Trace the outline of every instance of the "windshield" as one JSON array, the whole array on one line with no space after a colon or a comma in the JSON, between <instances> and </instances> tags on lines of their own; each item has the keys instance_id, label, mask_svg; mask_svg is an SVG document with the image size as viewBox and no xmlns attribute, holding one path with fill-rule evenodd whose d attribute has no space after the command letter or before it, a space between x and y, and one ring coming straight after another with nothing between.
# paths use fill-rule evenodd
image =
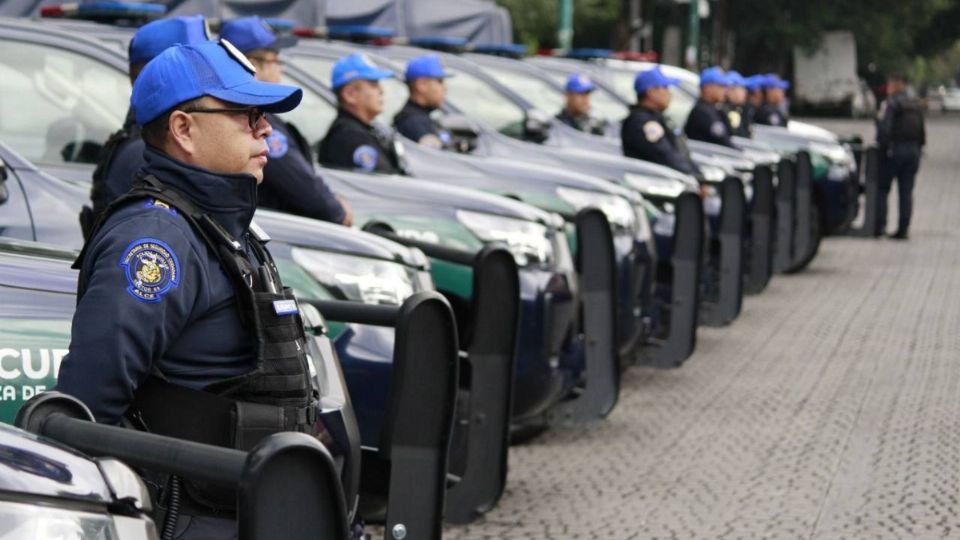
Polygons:
<instances>
[{"instance_id":1,"label":"windshield","mask_svg":"<svg viewBox=\"0 0 960 540\"><path fill-rule=\"evenodd\" d=\"M3 41L4 54L0 56L0 101L0 138L29 160L44 163L61 163L72 162L95 163L101 147L111 133L120 128L126 115L130 93L130 85L126 74L93 59L51 46L15 41Z\"/></svg>"},{"instance_id":2,"label":"windshield","mask_svg":"<svg viewBox=\"0 0 960 540\"><path fill-rule=\"evenodd\" d=\"M565 98L563 92L547 82L523 72L517 70L483 66L484 71L490 75L501 84L509 88L525 99L535 107L552 114L558 114L565 106Z\"/></svg>"},{"instance_id":3,"label":"windshield","mask_svg":"<svg viewBox=\"0 0 960 540\"><path fill-rule=\"evenodd\" d=\"M337 115L336 107L304 85L300 84L295 80L284 74L281 83L300 87L303 91L303 97L299 106L287 113L278 115L285 121L295 126L311 146L312 149L323 139Z\"/></svg>"},{"instance_id":4,"label":"windshield","mask_svg":"<svg viewBox=\"0 0 960 540\"><path fill-rule=\"evenodd\" d=\"M502 133L515 138L523 138L523 124L525 117L524 111L517 105L504 96L488 83L470 74L447 66L446 70L451 76L446 81L448 91L447 100L462 112L467 115L489 124Z\"/></svg>"},{"instance_id":5,"label":"windshield","mask_svg":"<svg viewBox=\"0 0 960 540\"><path fill-rule=\"evenodd\" d=\"M375 120L388 125L393 125L393 119L406 102L408 97L408 90L405 83L397 78L380 80L384 93L384 110ZM336 59L332 58L297 55L295 59L296 64L307 72L313 77L329 87L330 84L332 69ZM319 138L323 138L333 118L324 125ZM310 132L320 131L318 127L312 125ZM302 104L298 109L307 108ZM389 66L380 66L389 70ZM313 142L312 138L307 139Z\"/></svg>"},{"instance_id":6,"label":"windshield","mask_svg":"<svg viewBox=\"0 0 960 540\"><path fill-rule=\"evenodd\" d=\"M681 126L685 125L687 117L698 99L699 90L682 81L679 85L671 88L672 100L664 115L676 125ZM629 102L634 102L636 98L634 87L635 72L626 70L610 70L611 81L617 94Z\"/></svg>"},{"instance_id":7,"label":"windshield","mask_svg":"<svg viewBox=\"0 0 960 540\"><path fill-rule=\"evenodd\" d=\"M591 114L612 123L620 123L629 113L628 108L619 97L606 88L596 87L591 96ZM566 85L569 74L564 72L555 71L547 69L550 77L556 84L562 87Z\"/></svg>"}]
</instances>

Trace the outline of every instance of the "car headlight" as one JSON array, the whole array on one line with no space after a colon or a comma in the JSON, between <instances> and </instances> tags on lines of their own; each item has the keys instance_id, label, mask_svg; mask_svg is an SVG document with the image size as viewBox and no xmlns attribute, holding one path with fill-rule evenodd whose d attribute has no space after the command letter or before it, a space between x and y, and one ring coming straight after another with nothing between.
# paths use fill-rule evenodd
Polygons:
<instances>
[{"instance_id":1,"label":"car headlight","mask_svg":"<svg viewBox=\"0 0 960 540\"><path fill-rule=\"evenodd\" d=\"M292 259L315 279L334 293L339 299L362 302L368 304L399 305L421 288L415 270L395 262L302 248L291 248Z\"/></svg>"},{"instance_id":2,"label":"car headlight","mask_svg":"<svg viewBox=\"0 0 960 540\"><path fill-rule=\"evenodd\" d=\"M665 198L675 198L682 194L685 188L684 184L677 180L669 178L647 176L633 173L625 173L624 178L625 182L631 187L646 195Z\"/></svg>"},{"instance_id":3,"label":"car headlight","mask_svg":"<svg viewBox=\"0 0 960 540\"><path fill-rule=\"evenodd\" d=\"M717 183L721 182L725 179L726 175L725 171L721 168L716 166L701 164L699 167L706 181Z\"/></svg>"},{"instance_id":4,"label":"car headlight","mask_svg":"<svg viewBox=\"0 0 960 540\"><path fill-rule=\"evenodd\" d=\"M605 215L612 226L617 229L635 232L637 225L636 213L628 200L621 196L606 193L589 191L566 187L558 187L556 191L558 196L574 207L578 211L584 208L593 207L600 209Z\"/></svg>"},{"instance_id":5,"label":"car headlight","mask_svg":"<svg viewBox=\"0 0 960 540\"><path fill-rule=\"evenodd\" d=\"M153 522L145 518L135 518L83 510L52 507L45 504L28 504L10 501L4 501L0 506L0 523L4 524L3 534L5 538L28 538L94 540L149 540L159 538Z\"/></svg>"},{"instance_id":6,"label":"car headlight","mask_svg":"<svg viewBox=\"0 0 960 540\"><path fill-rule=\"evenodd\" d=\"M822 155L832 162L837 163L844 163L848 161L848 156L843 146L813 142L809 143L809 150Z\"/></svg>"},{"instance_id":7,"label":"car headlight","mask_svg":"<svg viewBox=\"0 0 960 540\"><path fill-rule=\"evenodd\" d=\"M553 260L553 246L546 226L535 222L496 215L463 210L457 210L456 215L459 221L479 238L486 242L499 242L504 243L509 251L513 254L518 266L523 267L535 263L547 263Z\"/></svg>"}]
</instances>

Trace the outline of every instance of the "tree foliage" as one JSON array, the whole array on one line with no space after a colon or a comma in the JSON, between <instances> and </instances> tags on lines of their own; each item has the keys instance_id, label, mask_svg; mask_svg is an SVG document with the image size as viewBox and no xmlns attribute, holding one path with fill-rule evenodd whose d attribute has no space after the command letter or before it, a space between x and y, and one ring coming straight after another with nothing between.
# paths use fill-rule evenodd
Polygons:
<instances>
[{"instance_id":1,"label":"tree foliage","mask_svg":"<svg viewBox=\"0 0 960 540\"><path fill-rule=\"evenodd\" d=\"M923 64L918 58L932 59L950 48L960 37L960 0L710 0L716 9L721 2L727 13L724 31L734 34L736 67L746 71L785 71L789 65L792 48L796 46L815 47L823 31L846 29L853 31L857 40L859 63L863 68L872 64L878 71L914 69ZM625 42L627 0L574 0L574 45L578 47L612 47ZM533 48L557 46L559 0L496 0L511 11L517 40ZM644 0L647 15L673 13L674 18L679 10L653 10L653 6L666 4L674 0ZM683 20L653 20L654 27L661 28L669 24L685 27ZM705 21L704 29L712 29L711 21Z\"/></svg>"}]
</instances>

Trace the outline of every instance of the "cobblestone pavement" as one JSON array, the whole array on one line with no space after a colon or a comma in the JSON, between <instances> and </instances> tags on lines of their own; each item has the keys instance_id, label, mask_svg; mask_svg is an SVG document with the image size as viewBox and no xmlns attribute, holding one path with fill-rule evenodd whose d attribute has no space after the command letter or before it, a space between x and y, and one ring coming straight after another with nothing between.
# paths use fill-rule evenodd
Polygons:
<instances>
[{"instance_id":1,"label":"cobblestone pavement","mask_svg":"<svg viewBox=\"0 0 960 540\"><path fill-rule=\"evenodd\" d=\"M928 127L928 153L917 182L915 219L909 243L834 237L825 242L810 269L797 276L777 276L763 295L747 298L741 318L726 329L700 328L697 352L681 369L669 371L635 368L624 374L622 401L607 420L581 429L557 430L511 451L509 484L499 507L475 525L447 528L447 539L848 538L960 538L960 354L960 244L957 231L960 226L960 120L933 120ZM874 135L869 122L818 122L837 131Z\"/></svg>"}]
</instances>

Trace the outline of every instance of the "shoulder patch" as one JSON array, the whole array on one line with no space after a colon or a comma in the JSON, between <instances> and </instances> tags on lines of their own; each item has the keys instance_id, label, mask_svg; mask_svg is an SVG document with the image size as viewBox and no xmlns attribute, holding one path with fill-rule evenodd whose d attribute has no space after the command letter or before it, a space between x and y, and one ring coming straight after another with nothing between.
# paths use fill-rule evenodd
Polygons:
<instances>
[{"instance_id":1,"label":"shoulder patch","mask_svg":"<svg viewBox=\"0 0 960 540\"><path fill-rule=\"evenodd\" d=\"M375 170L378 159L378 152L372 145L361 145L355 149L352 157L354 165L361 170L369 172Z\"/></svg>"},{"instance_id":2,"label":"shoulder patch","mask_svg":"<svg viewBox=\"0 0 960 540\"><path fill-rule=\"evenodd\" d=\"M145 202L144 208L150 208L161 209L166 211L172 215L176 216L177 212L175 208L172 207L165 202L157 199L152 199Z\"/></svg>"},{"instance_id":3,"label":"shoulder patch","mask_svg":"<svg viewBox=\"0 0 960 540\"><path fill-rule=\"evenodd\" d=\"M771 113L768 118L769 124L775 126L779 126L781 122L780 123L780 118L778 114L774 113Z\"/></svg>"},{"instance_id":4,"label":"shoulder patch","mask_svg":"<svg viewBox=\"0 0 960 540\"><path fill-rule=\"evenodd\" d=\"M645 136L649 142L657 143L664 135L664 130L662 125L658 122L651 120L642 125Z\"/></svg>"},{"instance_id":5,"label":"shoulder patch","mask_svg":"<svg viewBox=\"0 0 960 540\"><path fill-rule=\"evenodd\" d=\"M712 135L716 137L722 137L726 135L726 128L722 121L714 121L711 125L710 130Z\"/></svg>"},{"instance_id":6,"label":"shoulder patch","mask_svg":"<svg viewBox=\"0 0 960 540\"><path fill-rule=\"evenodd\" d=\"M439 130L438 135L441 142L445 145L449 145L452 141L452 137L449 131L443 130Z\"/></svg>"},{"instance_id":7,"label":"shoulder patch","mask_svg":"<svg viewBox=\"0 0 960 540\"><path fill-rule=\"evenodd\" d=\"M275 130L271 134L266 140L266 142L268 149L268 157L275 159L283 157L287 152L289 148L289 142L287 136L279 131Z\"/></svg>"},{"instance_id":8,"label":"shoulder patch","mask_svg":"<svg viewBox=\"0 0 960 540\"><path fill-rule=\"evenodd\" d=\"M125 278L127 282L127 292L140 301L147 303L159 302L166 293L180 285L180 271L179 260L171 248L163 241L152 238L140 238L130 243L121 256L118 264L123 269Z\"/></svg>"}]
</instances>

